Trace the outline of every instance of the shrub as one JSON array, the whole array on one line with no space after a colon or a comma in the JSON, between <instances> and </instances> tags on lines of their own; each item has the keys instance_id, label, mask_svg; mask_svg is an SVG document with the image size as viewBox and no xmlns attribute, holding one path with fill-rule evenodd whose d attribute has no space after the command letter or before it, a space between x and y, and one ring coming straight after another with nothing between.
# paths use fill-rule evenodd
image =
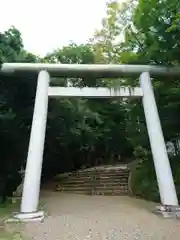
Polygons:
<instances>
[{"instance_id":1,"label":"shrub","mask_svg":"<svg viewBox=\"0 0 180 240\"><path fill-rule=\"evenodd\" d=\"M137 147L134 152L134 156L136 157L136 164L134 164L131 168L131 178L130 183L133 194L138 197L141 197L148 200L158 202L160 201L159 189L158 188L154 165L151 153L141 147ZM170 158L171 167L176 188L178 199L180 199L180 156L174 156Z\"/></svg>"},{"instance_id":2,"label":"shrub","mask_svg":"<svg viewBox=\"0 0 180 240\"><path fill-rule=\"evenodd\" d=\"M145 199L153 201L158 201L160 200L156 177L153 164L150 160L145 160L147 161L143 161L138 164L131 169L131 183L130 181L132 191L135 196L144 198Z\"/></svg>"},{"instance_id":3,"label":"shrub","mask_svg":"<svg viewBox=\"0 0 180 240\"><path fill-rule=\"evenodd\" d=\"M17 171L10 171L12 172L3 176L1 176L0 181L0 203L4 203L6 201L7 197L12 197L13 195L13 193L21 182L22 180L21 174Z\"/></svg>"},{"instance_id":4,"label":"shrub","mask_svg":"<svg viewBox=\"0 0 180 240\"><path fill-rule=\"evenodd\" d=\"M131 178L130 183L132 191L133 194L138 197L141 197L148 200L155 201L159 201L159 194L156 177L152 158L150 152L146 149L140 146L137 146L134 151L134 155L136 160L136 164L134 164L131 168Z\"/></svg>"}]
</instances>

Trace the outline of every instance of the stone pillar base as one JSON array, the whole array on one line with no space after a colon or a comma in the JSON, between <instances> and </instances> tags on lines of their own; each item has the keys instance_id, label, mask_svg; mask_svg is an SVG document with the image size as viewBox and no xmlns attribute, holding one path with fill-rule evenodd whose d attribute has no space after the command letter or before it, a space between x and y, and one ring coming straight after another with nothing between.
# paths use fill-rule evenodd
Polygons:
<instances>
[{"instance_id":1,"label":"stone pillar base","mask_svg":"<svg viewBox=\"0 0 180 240\"><path fill-rule=\"evenodd\" d=\"M27 213L18 213L14 214L14 216L6 221L7 223L14 222L30 222L37 221L42 222L44 219L44 215L45 217L44 211L37 211L39 212Z\"/></svg>"},{"instance_id":2,"label":"stone pillar base","mask_svg":"<svg viewBox=\"0 0 180 240\"><path fill-rule=\"evenodd\" d=\"M180 206L164 205L160 205L162 206L157 206L156 209L156 214L163 216L165 218L175 218L180 219Z\"/></svg>"}]
</instances>

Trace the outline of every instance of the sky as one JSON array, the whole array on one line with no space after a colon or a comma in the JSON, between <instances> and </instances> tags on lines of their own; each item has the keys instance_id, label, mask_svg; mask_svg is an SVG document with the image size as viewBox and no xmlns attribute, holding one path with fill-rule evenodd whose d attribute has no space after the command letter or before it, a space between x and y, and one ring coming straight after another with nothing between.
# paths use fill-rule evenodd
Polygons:
<instances>
[{"instance_id":1,"label":"sky","mask_svg":"<svg viewBox=\"0 0 180 240\"><path fill-rule=\"evenodd\" d=\"M101 21L105 14L107 0L0 0L0 32L2 32L13 26L20 30L23 40L25 49L33 53L43 56L47 53L65 45L72 41L79 44L84 43L92 36L95 30L101 26Z\"/></svg>"}]
</instances>

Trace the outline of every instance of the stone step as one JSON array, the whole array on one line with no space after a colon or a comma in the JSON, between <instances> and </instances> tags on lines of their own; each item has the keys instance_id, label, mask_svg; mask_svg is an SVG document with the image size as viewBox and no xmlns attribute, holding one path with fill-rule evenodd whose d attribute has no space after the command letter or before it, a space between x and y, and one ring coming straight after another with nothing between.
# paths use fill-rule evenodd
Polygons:
<instances>
[{"instance_id":1,"label":"stone step","mask_svg":"<svg viewBox=\"0 0 180 240\"><path fill-rule=\"evenodd\" d=\"M70 176L57 179L57 181L65 180L70 179L74 180L77 179L85 180L89 180L94 179L92 180L96 179L100 179L104 180L105 179L110 179L108 180L113 179L121 179L126 178L126 179L130 176L128 175L99 175L95 176Z\"/></svg>"},{"instance_id":2,"label":"stone step","mask_svg":"<svg viewBox=\"0 0 180 240\"><path fill-rule=\"evenodd\" d=\"M77 187L75 186L79 187L78 186L90 187L107 186L105 187L114 186L124 186L128 185L128 181L124 181L120 182L118 181L116 182L85 182L87 183L81 182L59 182L55 185L58 186Z\"/></svg>"},{"instance_id":3,"label":"stone step","mask_svg":"<svg viewBox=\"0 0 180 240\"><path fill-rule=\"evenodd\" d=\"M129 191L128 186L129 170L127 169L95 169L91 170L87 169L87 170L75 172L69 174L65 174L59 177L56 181L57 186L56 189L58 191L75 193L79 194L98 195L128 195Z\"/></svg>"},{"instance_id":4,"label":"stone step","mask_svg":"<svg viewBox=\"0 0 180 240\"><path fill-rule=\"evenodd\" d=\"M79 190L74 191L70 189L63 189L62 192L65 192L77 194L95 195L102 195L107 196L111 195L116 196L122 196L130 194L128 192L128 190L124 191L120 190L114 190L98 191L93 191L81 190L77 191Z\"/></svg>"},{"instance_id":5,"label":"stone step","mask_svg":"<svg viewBox=\"0 0 180 240\"><path fill-rule=\"evenodd\" d=\"M102 184L111 183L121 183L128 182L128 178L116 179L107 178L101 179L74 179L68 178L70 179L66 179L57 181L57 185L59 182L59 184L63 183L76 184L87 184L91 183L95 184L104 183Z\"/></svg>"},{"instance_id":6,"label":"stone step","mask_svg":"<svg viewBox=\"0 0 180 240\"><path fill-rule=\"evenodd\" d=\"M117 180L115 179L119 180L124 179L128 179L129 176L98 176L93 179L98 180L104 181L102 180L107 180L111 181L112 180Z\"/></svg>"},{"instance_id":7,"label":"stone step","mask_svg":"<svg viewBox=\"0 0 180 240\"><path fill-rule=\"evenodd\" d=\"M87 169L71 172L74 173L80 173L84 172L82 173L87 172L128 172L129 170L127 167L126 169L118 168L114 169L110 168L102 168L100 169Z\"/></svg>"},{"instance_id":8,"label":"stone step","mask_svg":"<svg viewBox=\"0 0 180 240\"><path fill-rule=\"evenodd\" d=\"M56 188L56 191L83 191L88 192L95 191L99 192L110 191L128 191L128 186L118 186L114 187L116 186L103 187L101 186L93 188L91 187L82 187L84 186L74 187L60 186Z\"/></svg>"},{"instance_id":9,"label":"stone step","mask_svg":"<svg viewBox=\"0 0 180 240\"><path fill-rule=\"evenodd\" d=\"M86 172L82 173L78 173L80 174L76 173L68 175L70 177L75 177L79 176L77 177L90 176L125 176L129 175L129 172L95 172L91 173ZM63 179L63 176L62 177Z\"/></svg>"},{"instance_id":10,"label":"stone step","mask_svg":"<svg viewBox=\"0 0 180 240\"><path fill-rule=\"evenodd\" d=\"M118 182L105 182L107 183L101 182L96 183L98 182L91 183L93 182L83 183L85 182L79 183L72 182L74 183L68 182L62 182L56 185L67 187L77 187L81 186L86 187L101 187L102 185L102 187L106 186L104 187L115 186L124 186L128 185L128 184L127 180L126 182L120 182L116 181Z\"/></svg>"},{"instance_id":11,"label":"stone step","mask_svg":"<svg viewBox=\"0 0 180 240\"><path fill-rule=\"evenodd\" d=\"M111 191L109 192L97 192L92 194L92 195L96 195L109 196L128 196L129 195L128 192L120 192L122 191L118 192Z\"/></svg>"},{"instance_id":12,"label":"stone step","mask_svg":"<svg viewBox=\"0 0 180 240\"><path fill-rule=\"evenodd\" d=\"M110 165L109 166L105 165L107 166L101 167L103 166L99 167L86 168L78 170L77 172L82 172L91 171L89 172L94 171L125 171L129 170L128 166L126 165L116 166L118 165L114 166Z\"/></svg>"},{"instance_id":13,"label":"stone step","mask_svg":"<svg viewBox=\"0 0 180 240\"><path fill-rule=\"evenodd\" d=\"M63 181L71 179L72 180L104 180L109 179L107 180L120 179L118 180L123 179L128 179L129 175L124 176L126 175L119 176L115 175L117 176L113 175L115 176L109 175L103 175L99 176L71 176L64 178L60 178L55 181Z\"/></svg>"},{"instance_id":14,"label":"stone step","mask_svg":"<svg viewBox=\"0 0 180 240\"><path fill-rule=\"evenodd\" d=\"M66 174L62 174L62 176L65 175L82 174L95 174L99 173L97 174L102 173L129 173L129 169L123 170L122 169L116 170L111 170L105 169L107 170L98 170L88 171L90 170L79 171L71 172Z\"/></svg>"}]
</instances>

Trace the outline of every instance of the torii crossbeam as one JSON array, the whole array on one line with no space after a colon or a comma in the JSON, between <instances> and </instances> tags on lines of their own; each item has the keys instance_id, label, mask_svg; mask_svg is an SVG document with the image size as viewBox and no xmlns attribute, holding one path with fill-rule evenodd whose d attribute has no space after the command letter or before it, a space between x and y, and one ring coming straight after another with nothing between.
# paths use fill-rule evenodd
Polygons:
<instances>
[{"instance_id":1,"label":"torii crossbeam","mask_svg":"<svg viewBox=\"0 0 180 240\"><path fill-rule=\"evenodd\" d=\"M162 206L178 206L178 202L175 188L164 139L162 131L150 76L180 76L180 67L169 68L160 66L144 65L103 65L57 64L42 64L20 63L4 63L0 68L0 74L20 75L21 74L38 74L36 95L33 118L29 145L22 198L21 208L20 213L15 215L15 219L23 221L40 220L44 218L44 211L38 211L41 173L43 157L44 144L49 97L72 97L72 96L89 98L132 97L134 98L141 97L144 110L148 133L154 162L155 168L161 200ZM129 91L129 88L120 88L116 90L107 88L90 88L58 87L50 87L50 77L81 77L90 76L99 78L112 77L110 78L128 76L140 76L140 86L134 88Z\"/></svg>"}]
</instances>

